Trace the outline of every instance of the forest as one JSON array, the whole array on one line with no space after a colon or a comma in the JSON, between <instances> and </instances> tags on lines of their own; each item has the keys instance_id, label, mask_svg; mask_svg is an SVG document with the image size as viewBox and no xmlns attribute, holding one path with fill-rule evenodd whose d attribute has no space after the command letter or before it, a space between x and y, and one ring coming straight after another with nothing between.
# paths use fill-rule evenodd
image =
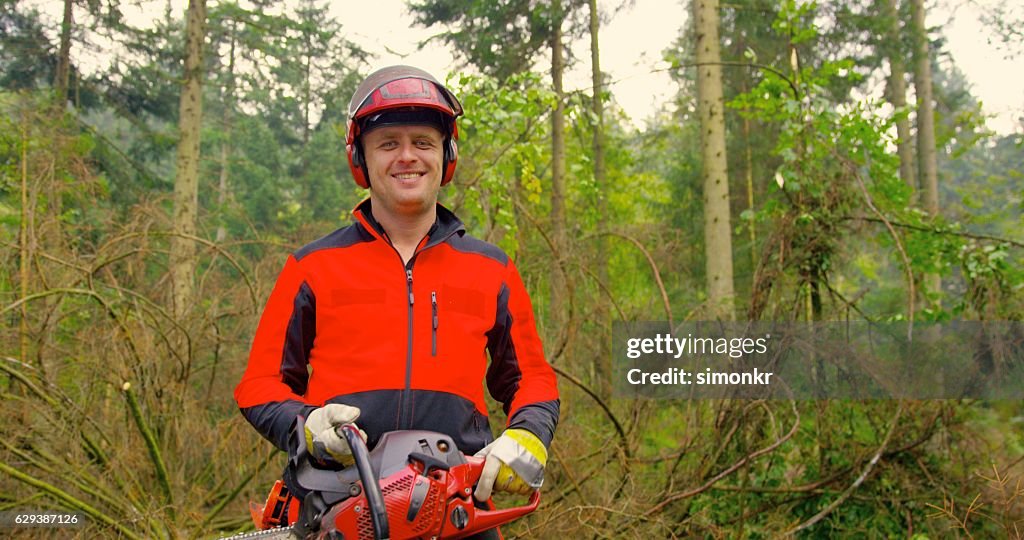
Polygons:
<instances>
[{"instance_id":1,"label":"forest","mask_svg":"<svg viewBox=\"0 0 1024 540\"><path fill-rule=\"evenodd\" d=\"M515 261L531 297L547 358L558 375L562 410L537 511L502 528L506 538L1023 538L1024 523L1024 401L973 396L928 399L649 399L616 391L612 328L622 322L667 321L671 328L694 321L901 324L1020 322L1024 316L1024 118L1007 134L988 129L983 105L951 55L943 26L925 26L929 9L954 9L969 0L687 0L676 38L663 51L675 94L638 128L617 102L615 78L601 69L601 29L635 5L626 0L407 0L407 13L457 56L448 73L434 73L462 99L458 170L440 201L459 215L472 235L498 245ZM366 193L353 183L344 152L349 97L383 52L358 46L339 6L327 0L204 0L139 3L152 20L141 25L118 0L29 1L3 0L0 14L0 512L49 511L79 513L84 523L59 531L0 523L0 535L22 538L216 538L254 530L248 502L263 502L287 459L243 419L233 398L264 303L289 253L346 224ZM1008 55L1024 59L1024 14L1010 2L984 9L987 36ZM1014 369L1024 361L1019 339L990 369ZM567 90L563 77L571 67L593 74L584 90ZM496 434L506 425L501 406L491 401L490 420Z\"/></svg>"}]
</instances>

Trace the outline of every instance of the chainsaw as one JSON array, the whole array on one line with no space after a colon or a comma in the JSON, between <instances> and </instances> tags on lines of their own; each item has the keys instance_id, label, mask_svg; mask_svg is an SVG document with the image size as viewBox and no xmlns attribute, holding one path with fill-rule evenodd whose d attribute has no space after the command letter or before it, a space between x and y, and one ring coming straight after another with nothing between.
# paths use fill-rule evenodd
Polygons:
<instances>
[{"instance_id":1,"label":"chainsaw","mask_svg":"<svg viewBox=\"0 0 1024 540\"><path fill-rule=\"evenodd\" d=\"M535 491L525 505L496 510L489 499L483 509L474 504L472 491L482 472L485 459L462 454L448 436L436 432L411 430L385 433L371 453L354 425L337 427L351 448L355 464L339 471L316 467L310 458L304 437L294 438L297 448L288 461L296 487L306 492L301 498L289 492L283 481L278 481L264 505L250 504L250 511L259 531L230 537L226 540L256 539L265 540L312 540L455 539L464 538L515 520L535 510L539 504L539 491Z\"/></svg>"}]
</instances>

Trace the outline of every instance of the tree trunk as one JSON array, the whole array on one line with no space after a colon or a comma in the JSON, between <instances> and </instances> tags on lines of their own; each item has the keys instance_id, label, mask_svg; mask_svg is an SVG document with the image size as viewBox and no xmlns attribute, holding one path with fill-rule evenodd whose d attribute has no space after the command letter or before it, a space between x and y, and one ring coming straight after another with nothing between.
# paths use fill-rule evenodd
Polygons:
<instances>
[{"instance_id":1,"label":"tree trunk","mask_svg":"<svg viewBox=\"0 0 1024 540\"><path fill-rule=\"evenodd\" d=\"M21 150L20 154L21 162L21 209L19 235L19 286L20 298L27 298L31 288L30 262L32 257L32 245L30 241L30 224L31 214L28 181L28 138L27 120L23 117L21 121ZM29 345L29 337L28 320L29 314L27 301L20 306L19 331L19 358L23 365L28 365Z\"/></svg>"},{"instance_id":2,"label":"tree trunk","mask_svg":"<svg viewBox=\"0 0 1024 540\"><path fill-rule=\"evenodd\" d=\"M516 233L517 246L514 260L518 263L526 258L528 244L526 238L526 232L528 229L528 221L524 215L523 208L525 208L526 200L523 194L523 167L521 165L516 166L514 182L511 197L513 201L514 213L517 235Z\"/></svg>"},{"instance_id":3,"label":"tree trunk","mask_svg":"<svg viewBox=\"0 0 1024 540\"><path fill-rule=\"evenodd\" d=\"M218 198L217 202L219 210L218 225L215 238L218 243L224 241L227 233L223 214L229 199L229 177L233 120L234 95L235 85L234 76L235 54L235 29L234 24L231 29L232 33L229 50L227 86L225 90L224 111L222 120L224 132L220 150L220 173L218 185Z\"/></svg>"},{"instance_id":4,"label":"tree trunk","mask_svg":"<svg viewBox=\"0 0 1024 540\"><path fill-rule=\"evenodd\" d=\"M195 265L195 246L193 240L182 236L195 236L198 201L198 176L200 152L200 131L202 116L202 57L205 32L206 12L205 0L191 0L188 7L187 20L186 56L180 104L179 126L180 138L177 152L173 224L177 234L171 238L170 255L173 311L176 317L181 318L191 305L193 294L193 281Z\"/></svg>"},{"instance_id":5,"label":"tree trunk","mask_svg":"<svg viewBox=\"0 0 1024 540\"><path fill-rule=\"evenodd\" d=\"M753 152L751 142L751 120L744 115L742 126L744 153L744 162L745 182L747 201L747 210L753 215L755 208L754 169ZM752 219L747 222L749 227L748 236L750 244L751 267L751 292L756 288L756 271L759 260L759 256L757 248L756 221ZM741 81L741 93L746 94L749 90L746 77ZM745 50L744 46L741 50Z\"/></svg>"},{"instance_id":6,"label":"tree trunk","mask_svg":"<svg viewBox=\"0 0 1024 540\"><path fill-rule=\"evenodd\" d=\"M60 46L54 84L57 102L62 111L66 103L69 85L70 63L70 53L71 31L73 23L73 0L64 0L64 8L61 29Z\"/></svg>"},{"instance_id":7,"label":"tree trunk","mask_svg":"<svg viewBox=\"0 0 1024 540\"><path fill-rule=\"evenodd\" d=\"M564 66L561 24L563 15L560 0L552 0L552 28L551 41L552 59L551 76L557 103L552 115L552 167L551 220L552 238L555 249L552 259L554 263L551 275L551 294L550 317L557 332L561 331L565 321L564 312L566 281L560 263L565 255L565 136L563 74Z\"/></svg>"},{"instance_id":8,"label":"tree trunk","mask_svg":"<svg viewBox=\"0 0 1024 540\"><path fill-rule=\"evenodd\" d=\"M917 148L920 182L924 195L923 199L925 211L934 218L939 212L936 154L931 66L930 56L923 0L911 0L912 20L912 33L914 40L914 82L917 99ZM938 294L941 289L941 277L935 273L925 276L925 285L928 292Z\"/></svg>"},{"instance_id":9,"label":"tree trunk","mask_svg":"<svg viewBox=\"0 0 1024 540\"><path fill-rule=\"evenodd\" d=\"M309 169L309 143L311 135L311 108L312 102L311 91L312 81L311 83L312 59L311 54L305 54L303 65L303 104L302 149L300 153L301 159L300 163L301 169L298 177L305 180L307 172ZM313 46L310 34L306 31L305 38L307 51L311 50Z\"/></svg>"},{"instance_id":10,"label":"tree trunk","mask_svg":"<svg viewBox=\"0 0 1024 540\"><path fill-rule=\"evenodd\" d=\"M934 217L939 211L933 101L931 65L923 0L911 0L914 44L914 57L915 61L914 82L917 99L917 149L920 181L924 194L924 201L925 210Z\"/></svg>"},{"instance_id":11,"label":"tree trunk","mask_svg":"<svg viewBox=\"0 0 1024 540\"><path fill-rule=\"evenodd\" d=\"M902 109L906 107L906 96L905 65L899 45L901 32L896 0L884 0L882 7L890 25L888 30L890 75L888 81L888 92L891 104L897 109ZM905 117L897 122L897 128L898 142L897 149L900 162L900 178L916 192L918 188L914 170L914 151L909 119Z\"/></svg>"},{"instance_id":12,"label":"tree trunk","mask_svg":"<svg viewBox=\"0 0 1024 540\"><path fill-rule=\"evenodd\" d=\"M603 76L600 66L600 57L599 34L600 24L597 0L589 0L589 26L591 41L592 85L592 110L595 121L592 144L594 157L593 169L594 179L598 192L597 210L602 219L607 219L607 184L605 166L603 108ZM611 396L611 353L604 349L602 340L602 348L595 357L595 375L601 397L608 400ZM599 235L597 241L597 251L596 272L599 280L604 287L608 287L607 236ZM596 317L603 337L610 335L608 302L599 297L597 304ZM603 294L599 287L598 295Z\"/></svg>"},{"instance_id":13,"label":"tree trunk","mask_svg":"<svg viewBox=\"0 0 1024 540\"><path fill-rule=\"evenodd\" d=\"M734 297L729 189L727 169L723 93L720 59L718 0L693 0L695 28L695 44L698 75L697 80L698 108L700 117L704 197L704 230L707 290L707 316L711 319L735 320L733 305Z\"/></svg>"},{"instance_id":14,"label":"tree trunk","mask_svg":"<svg viewBox=\"0 0 1024 540\"><path fill-rule=\"evenodd\" d=\"M218 187L217 203L220 215L218 217L218 224L215 235L216 242L220 243L226 239L227 234L223 215L228 201L229 181L229 171L231 155L231 150L229 142L225 141L221 143L220 152L220 169ZM224 116L225 126L228 130L224 135L227 140L230 136L230 128L228 122L231 121L229 113L225 112Z\"/></svg>"}]
</instances>

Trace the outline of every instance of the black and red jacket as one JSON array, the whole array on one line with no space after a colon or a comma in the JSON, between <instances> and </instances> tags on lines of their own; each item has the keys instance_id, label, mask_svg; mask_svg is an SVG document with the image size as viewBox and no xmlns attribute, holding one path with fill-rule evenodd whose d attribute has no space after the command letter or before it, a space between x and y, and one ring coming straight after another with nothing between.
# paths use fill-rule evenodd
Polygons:
<instances>
[{"instance_id":1,"label":"black and red jacket","mask_svg":"<svg viewBox=\"0 0 1024 540\"><path fill-rule=\"evenodd\" d=\"M343 403L361 408L358 425L366 431L371 448L385 431L420 428L450 435L464 453L475 453L492 440L484 397L484 379L491 396L504 405L509 427L525 428L549 445L559 416L559 398L554 372L545 359L526 290L512 261L498 247L467 235L464 226L453 213L438 204L436 222L406 265L373 217L369 199L354 210L357 222L303 247L289 257L268 300L257 329L246 370L233 396L245 417L261 434L283 450L294 419L326 403Z\"/></svg>"}]
</instances>

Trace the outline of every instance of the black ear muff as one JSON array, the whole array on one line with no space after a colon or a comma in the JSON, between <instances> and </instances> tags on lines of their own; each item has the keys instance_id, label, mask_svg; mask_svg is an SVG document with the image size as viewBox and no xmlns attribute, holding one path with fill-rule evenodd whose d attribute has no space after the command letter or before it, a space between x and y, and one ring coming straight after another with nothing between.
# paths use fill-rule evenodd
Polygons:
<instances>
[{"instance_id":1,"label":"black ear muff","mask_svg":"<svg viewBox=\"0 0 1024 540\"><path fill-rule=\"evenodd\" d=\"M457 163L458 155L458 151L457 144L454 137L448 137L447 142L444 146L443 159L443 175L441 185L443 186L450 182L453 179Z\"/></svg>"},{"instance_id":2,"label":"black ear muff","mask_svg":"<svg viewBox=\"0 0 1024 540\"><path fill-rule=\"evenodd\" d=\"M368 171L364 160L362 147L360 139L354 141L346 145L347 155L351 173L355 182L361 187L365 189L369 187Z\"/></svg>"},{"instance_id":3,"label":"black ear muff","mask_svg":"<svg viewBox=\"0 0 1024 540\"><path fill-rule=\"evenodd\" d=\"M454 139L448 136L447 143L444 147L445 151L444 158L446 162L453 162L457 160L457 147L456 143Z\"/></svg>"},{"instance_id":4,"label":"black ear muff","mask_svg":"<svg viewBox=\"0 0 1024 540\"><path fill-rule=\"evenodd\" d=\"M363 155L362 146L360 142L356 141L353 145L353 154L352 158L354 166L361 168L365 166Z\"/></svg>"}]
</instances>

